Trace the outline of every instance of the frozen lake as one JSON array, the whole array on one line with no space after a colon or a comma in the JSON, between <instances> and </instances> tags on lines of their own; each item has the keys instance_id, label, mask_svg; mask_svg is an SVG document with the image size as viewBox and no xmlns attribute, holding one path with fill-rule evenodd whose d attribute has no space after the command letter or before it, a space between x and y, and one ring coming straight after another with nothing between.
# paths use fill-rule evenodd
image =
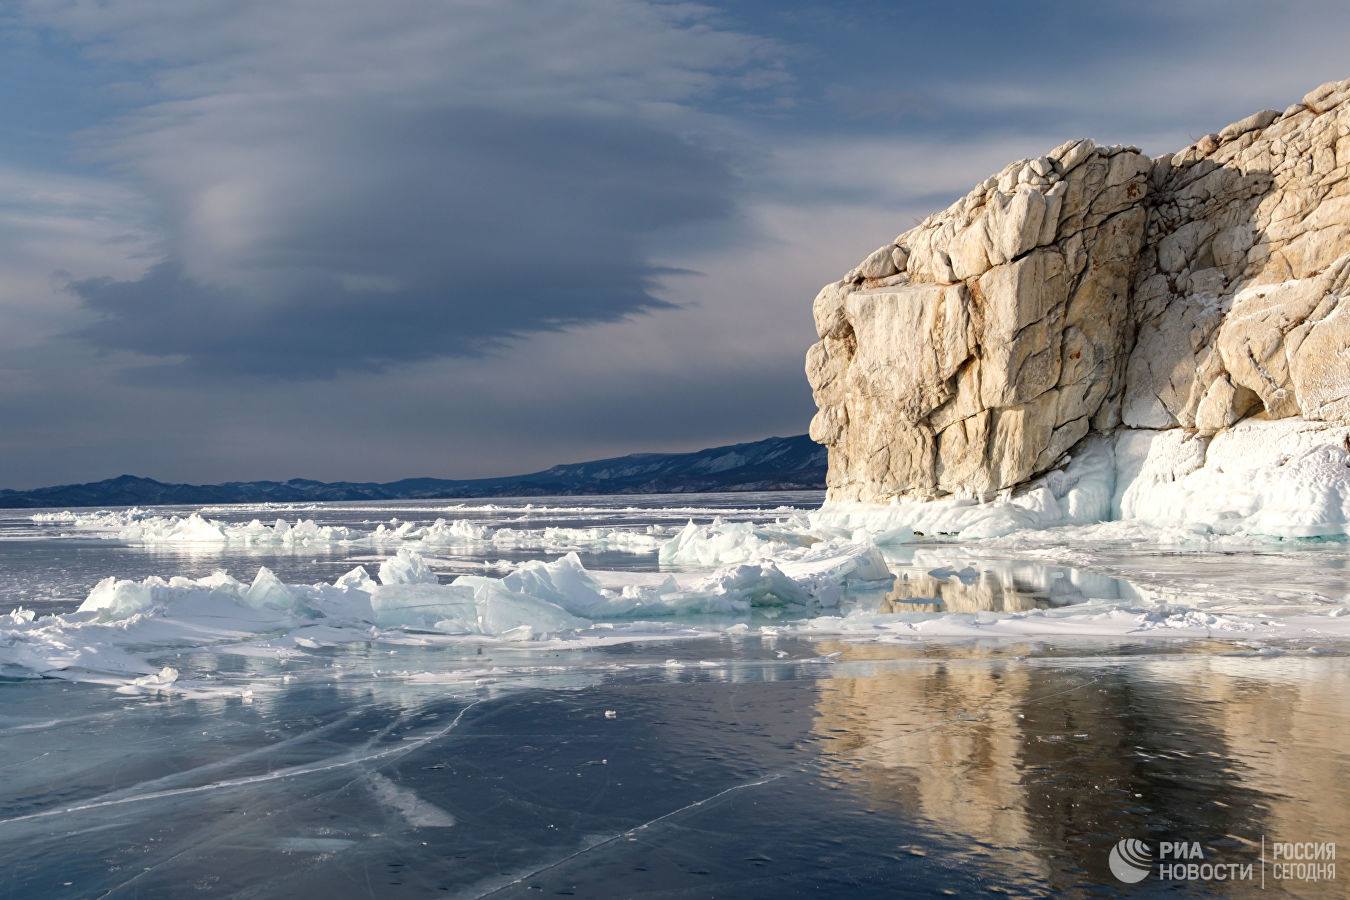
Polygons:
<instances>
[{"instance_id":1,"label":"frozen lake","mask_svg":"<svg viewBox=\"0 0 1350 900\"><path fill-rule=\"evenodd\" d=\"M111 511L5 511L0 516L0 609L25 608L0 626L0 896L682 896L881 896L995 892L1029 895L1180 891L1236 895L1283 895L1345 896L1344 879L1281 879L1262 842L1350 842L1350 642L1344 637L1347 545L1333 541L1172 546L1069 530L966 543L929 538L871 548L885 564L884 581L857 544L802 523L821 495L797 493ZM1209 864L1253 865L1250 879L1117 881L1108 852L1122 839L1197 843ZM384 566L411 550L427 571ZM334 585L359 564L371 575ZM77 613L92 591L107 604ZM195 579L144 585L149 575Z\"/></svg>"}]
</instances>

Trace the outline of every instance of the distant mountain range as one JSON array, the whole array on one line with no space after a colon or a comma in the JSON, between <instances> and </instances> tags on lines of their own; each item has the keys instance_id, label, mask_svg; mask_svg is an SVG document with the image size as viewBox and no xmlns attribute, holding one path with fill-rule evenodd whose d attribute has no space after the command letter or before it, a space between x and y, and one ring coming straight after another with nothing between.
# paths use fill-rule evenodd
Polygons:
<instances>
[{"instance_id":1,"label":"distant mountain range","mask_svg":"<svg viewBox=\"0 0 1350 900\"><path fill-rule=\"evenodd\" d=\"M0 507L17 508L372 500L476 498L495 496L520 496L816 489L824 488L827 450L802 434L682 453L642 453L608 459L555 466L543 471L517 476L464 480L412 478L387 483L359 482L324 482L312 480L233 482L205 485L163 483L149 478L126 475L93 483L55 486L24 491L0 490Z\"/></svg>"}]
</instances>

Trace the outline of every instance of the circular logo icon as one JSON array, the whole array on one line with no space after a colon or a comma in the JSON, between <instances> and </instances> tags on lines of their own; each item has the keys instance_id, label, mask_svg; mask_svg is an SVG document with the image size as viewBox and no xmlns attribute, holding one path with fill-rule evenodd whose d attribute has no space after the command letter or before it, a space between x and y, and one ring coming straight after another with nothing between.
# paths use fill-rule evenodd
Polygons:
<instances>
[{"instance_id":1,"label":"circular logo icon","mask_svg":"<svg viewBox=\"0 0 1350 900\"><path fill-rule=\"evenodd\" d=\"M1141 840L1127 838L1121 840L1110 850L1108 863L1110 870L1116 879L1122 882L1132 884L1137 883L1148 877L1152 870L1152 852L1149 846Z\"/></svg>"}]
</instances>

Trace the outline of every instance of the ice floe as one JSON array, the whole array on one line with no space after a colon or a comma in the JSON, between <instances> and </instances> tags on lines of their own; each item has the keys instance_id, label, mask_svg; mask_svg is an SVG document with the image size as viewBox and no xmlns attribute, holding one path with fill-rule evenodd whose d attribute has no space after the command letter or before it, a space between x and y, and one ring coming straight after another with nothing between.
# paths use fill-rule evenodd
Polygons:
<instances>
[{"instance_id":1,"label":"ice floe","mask_svg":"<svg viewBox=\"0 0 1350 900\"><path fill-rule=\"evenodd\" d=\"M438 519L428 525L406 522L393 526L381 524L369 536L369 542L378 546L394 543L402 543L428 549L489 544L501 549L533 549L558 551L568 549L611 550L641 553L654 552L669 535L669 530L656 526L647 526L641 529L606 527L577 528L560 526L532 529L491 526L473 521Z\"/></svg>"},{"instance_id":2,"label":"ice floe","mask_svg":"<svg viewBox=\"0 0 1350 900\"><path fill-rule=\"evenodd\" d=\"M663 565L712 566L771 558L812 543L815 539L799 520L781 520L777 526L765 526L744 522L727 522L719 517L707 525L699 525L690 520L683 529L659 547L659 560Z\"/></svg>"},{"instance_id":3,"label":"ice floe","mask_svg":"<svg viewBox=\"0 0 1350 900\"><path fill-rule=\"evenodd\" d=\"M300 519L292 523L279 519L269 525L256 519L246 523L225 523L194 513L184 516L159 516L137 508L120 511L97 511L89 513L64 512L35 514L31 517L35 523L58 523L72 525L78 532L143 545L216 545L292 547L342 543L363 537L360 532L346 527L320 525L312 520Z\"/></svg>"},{"instance_id":4,"label":"ice floe","mask_svg":"<svg viewBox=\"0 0 1350 900\"><path fill-rule=\"evenodd\" d=\"M833 545L803 551L790 560L736 565L696 578L628 579L601 585L572 552L549 562L529 561L501 579L467 574L442 584L420 555L405 547L380 563L377 581L361 566L328 583L288 585L263 566L247 584L221 571L202 578L103 579L94 587L75 613L37 617L30 610L16 610L0 621L0 671L94 679L121 678L126 684L162 688L177 682L163 677L143 681L164 668L153 663L153 648L197 647L286 634L301 648L310 628L323 627L330 641L377 641L390 632L419 632L441 637L528 641L566 637L583 640L589 630L606 621L699 615L746 616L758 607L802 607L804 611L836 607L850 587L885 588L892 575L872 545Z\"/></svg>"},{"instance_id":5,"label":"ice floe","mask_svg":"<svg viewBox=\"0 0 1350 900\"><path fill-rule=\"evenodd\" d=\"M562 551L573 549L643 553L655 552L674 531L663 526L623 527L573 527L557 526L534 529L492 526L468 520L439 518L427 525L409 521L382 523L370 530L334 525L321 525L310 519L277 520L270 524L255 519L246 523L229 523L204 516L200 511L184 516L161 516L139 509L116 511L39 513L31 517L36 524L62 524L72 526L78 534L152 546L203 546L277 548L366 545L374 547L405 546L422 550L490 545L499 549Z\"/></svg>"}]
</instances>

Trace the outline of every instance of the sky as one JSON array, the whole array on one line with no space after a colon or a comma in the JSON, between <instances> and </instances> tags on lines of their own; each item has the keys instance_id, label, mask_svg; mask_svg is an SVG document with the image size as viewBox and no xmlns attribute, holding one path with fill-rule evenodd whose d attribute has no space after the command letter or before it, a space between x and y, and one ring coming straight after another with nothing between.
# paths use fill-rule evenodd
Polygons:
<instances>
[{"instance_id":1,"label":"sky","mask_svg":"<svg viewBox=\"0 0 1350 900\"><path fill-rule=\"evenodd\" d=\"M1002 166L1080 136L1163 154L1261 108L1283 109L1322 81L1350 77L1350 3L1152 0L1023 3L739 2L722 4L605 0L14 0L0 8L0 488L22 488L133 473L173 481L494 476L643 450L684 450L805 431L813 409L802 360L814 336L809 309L817 288Z\"/></svg>"}]
</instances>

